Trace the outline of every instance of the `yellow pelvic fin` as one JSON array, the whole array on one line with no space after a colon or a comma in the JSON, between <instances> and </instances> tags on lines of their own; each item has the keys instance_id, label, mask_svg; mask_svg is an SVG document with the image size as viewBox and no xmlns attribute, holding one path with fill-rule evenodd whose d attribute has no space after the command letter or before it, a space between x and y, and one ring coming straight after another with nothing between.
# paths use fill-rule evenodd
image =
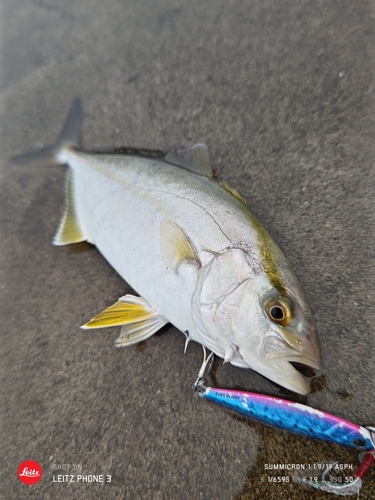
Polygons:
<instances>
[{"instance_id":1,"label":"yellow pelvic fin","mask_svg":"<svg viewBox=\"0 0 375 500\"><path fill-rule=\"evenodd\" d=\"M168 320L156 312L145 299L128 294L118 299L120 300L108 308L80 328L85 329L94 329L122 325L120 337L116 340L115 345L119 347L131 345L146 339L155 333L166 324Z\"/></svg>"},{"instance_id":2,"label":"yellow pelvic fin","mask_svg":"<svg viewBox=\"0 0 375 500\"><path fill-rule=\"evenodd\" d=\"M200 265L200 262L196 252L192 244L179 225L168 219L162 219L160 226L160 248L162 256L167 259L167 263L176 270L181 262L189 260Z\"/></svg>"},{"instance_id":3,"label":"yellow pelvic fin","mask_svg":"<svg viewBox=\"0 0 375 500\"><path fill-rule=\"evenodd\" d=\"M87 238L82 229L76 212L74 190L73 175L69 168L67 173L65 189L65 210L56 233L53 239L53 245L60 246L85 241Z\"/></svg>"},{"instance_id":4,"label":"yellow pelvic fin","mask_svg":"<svg viewBox=\"0 0 375 500\"><path fill-rule=\"evenodd\" d=\"M119 301L114 304L100 313L80 328L87 329L100 328L124 325L124 324L138 322L149 318L152 314L151 312L147 311L141 306L132 304L127 304Z\"/></svg>"},{"instance_id":5,"label":"yellow pelvic fin","mask_svg":"<svg viewBox=\"0 0 375 500\"><path fill-rule=\"evenodd\" d=\"M144 321L157 314L145 300L140 297L136 297L129 294L120 298L119 301L109 307L93 318L87 323L80 328L86 329L101 328L137 323Z\"/></svg>"},{"instance_id":6,"label":"yellow pelvic fin","mask_svg":"<svg viewBox=\"0 0 375 500\"><path fill-rule=\"evenodd\" d=\"M144 321L140 321L139 323L131 324L122 326L121 331L121 335L116 339L115 344L116 347L123 347L131 345L147 339L155 333L166 324L169 322L162 316L156 316L148 319Z\"/></svg>"},{"instance_id":7,"label":"yellow pelvic fin","mask_svg":"<svg viewBox=\"0 0 375 500\"><path fill-rule=\"evenodd\" d=\"M247 204L246 203L245 199L241 196L237 190L229 185L226 181L222 181L218 183L218 184L234 196L239 200L245 204Z\"/></svg>"}]
</instances>

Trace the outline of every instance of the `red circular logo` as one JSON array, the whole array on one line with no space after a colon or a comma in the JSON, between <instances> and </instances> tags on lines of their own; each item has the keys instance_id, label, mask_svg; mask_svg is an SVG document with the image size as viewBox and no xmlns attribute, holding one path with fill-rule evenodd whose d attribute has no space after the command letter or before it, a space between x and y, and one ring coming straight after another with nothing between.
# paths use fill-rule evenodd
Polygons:
<instances>
[{"instance_id":1,"label":"red circular logo","mask_svg":"<svg viewBox=\"0 0 375 500\"><path fill-rule=\"evenodd\" d=\"M42 469L41 465L37 462L33 460L26 460L19 465L18 470L18 477L20 481L26 484L31 485L37 483L41 479L42 475Z\"/></svg>"}]
</instances>

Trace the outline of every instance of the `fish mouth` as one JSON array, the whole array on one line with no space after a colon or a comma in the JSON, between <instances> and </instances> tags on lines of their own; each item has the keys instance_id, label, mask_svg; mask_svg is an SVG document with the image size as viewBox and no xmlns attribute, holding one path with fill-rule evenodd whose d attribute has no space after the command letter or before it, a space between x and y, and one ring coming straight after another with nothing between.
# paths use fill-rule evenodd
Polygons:
<instances>
[{"instance_id":1,"label":"fish mouth","mask_svg":"<svg viewBox=\"0 0 375 500\"><path fill-rule=\"evenodd\" d=\"M311 369L318 370L322 369L322 364L320 356L314 358L297 352L281 353L268 357L255 357L247 355L240 350L241 356L248 366L277 384L287 389L302 395L307 395L310 391L310 385L304 376L292 363L300 364Z\"/></svg>"},{"instance_id":2,"label":"fish mouth","mask_svg":"<svg viewBox=\"0 0 375 500\"><path fill-rule=\"evenodd\" d=\"M320 370L322 367L322 359L319 341L316 339L307 339L306 337L304 342L290 342L294 339L291 334L282 339L274 337L268 338L266 343L262 352L263 356L265 370L263 374L278 384L288 389L303 395L310 393L310 387L308 382L304 376L294 365L295 364L315 370Z\"/></svg>"},{"instance_id":3,"label":"fish mouth","mask_svg":"<svg viewBox=\"0 0 375 500\"><path fill-rule=\"evenodd\" d=\"M251 359L245 359L248 357L240 355L242 359L241 363L231 362L236 366L247 367L254 370L275 383L289 390L305 396L311 391L310 386L304 375L294 367L292 363L296 362L296 360L289 361L280 359L272 361L261 360L260 358L251 357ZM310 368L317 369L319 368L319 364L305 361L298 360L298 364L302 364Z\"/></svg>"},{"instance_id":4,"label":"fish mouth","mask_svg":"<svg viewBox=\"0 0 375 500\"><path fill-rule=\"evenodd\" d=\"M279 368L276 368L273 362L273 369L279 374L280 378L279 380L273 378L272 380L286 388L300 394L305 395L310 392L310 386L305 377L298 368L304 369L309 368L313 370L321 370L322 366L322 361L320 356L314 358L300 353L296 353L288 356L276 357L272 360L276 363Z\"/></svg>"},{"instance_id":5,"label":"fish mouth","mask_svg":"<svg viewBox=\"0 0 375 500\"><path fill-rule=\"evenodd\" d=\"M309 368L313 370L321 370L322 368L322 363L320 359L318 360L299 355L294 356L296 357L290 357L287 361L292 364L292 365L298 372L301 367L302 372L304 368Z\"/></svg>"},{"instance_id":6,"label":"fish mouth","mask_svg":"<svg viewBox=\"0 0 375 500\"><path fill-rule=\"evenodd\" d=\"M280 377L279 381L272 379L277 383L288 389L303 395L305 395L309 393L311 389L308 381L305 374L304 376L299 369L304 370L308 369L317 370L321 370L322 366L321 358L315 359L299 354L298 354L274 360L280 367L280 371L277 370L281 377Z\"/></svg>"},{"instance_id":7,"label":"fish mouth","mask_svg":"<svg viewBox=\"0 0 375 500\"><path fill-rule=\"evenodd\" d=\"M269 371L266 376L278 384L292 391L302 395L307 395L310 391L310 385L301 372L297 370L290 361L284 360L278 360L277 365L269 366L272 370L272 375ZM313 368L317 368L317 365L313 366L304 362L303 365ZM302 362L299 359L298 363Z\"/></svg>"}]
</instances>

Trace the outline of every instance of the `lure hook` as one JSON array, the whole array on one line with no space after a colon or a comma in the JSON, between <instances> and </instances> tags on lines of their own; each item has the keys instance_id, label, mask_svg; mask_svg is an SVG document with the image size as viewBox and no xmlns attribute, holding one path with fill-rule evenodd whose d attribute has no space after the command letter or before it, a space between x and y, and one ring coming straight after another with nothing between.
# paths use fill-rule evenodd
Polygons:
<instances>
[{"instance_id":1,"label":"lure hook","mask_svg":"<svg viewBox=\"0 0 375 500\"><path fill-rule=\"evenodd\" d=\"M352 481L344 484L332 482L326 479L328 472L332 471L339 462L329 463L330 467L326 468L322 474L321 481L312 481L300 476L296 475L293 477L294 481L303 484L313 487L320 490L342 496L346 496L358 494L362 486L364 476L365 476L372 464L375 458L375 450L372 450L366 453L357 470L354 475L355 479Z\"/></svg>"},{"instance_id":2,"label":"lure hook","mask_svg":"<svg viewBox=\"0 0 375 500\"><path fill-rule=\"evenodd\" d=\"M332 469L335 469L337 465L338 466L340 462L338 461L334 461L336 462L327 463L327 466L329 463L329 467L326 467L322 474L322 480L326 482L327 481L326 477L328 473L332 471Z\"/></svg>"},{"instance_id":3,"label":"lure hook","mask_svg":"<svg viewBox=\"0 0 375 500\"><path fill-rule=\"evenodd\" d=\"M204 375L207 369L208 372L212 365L208 366L212 360L213 358L214 353L212 351L208 356L205 346L202 345L204 357L203 355L203 361L201 367L199 371L198 376L192 387L196 392L202 393L206 391Z\"/></svg>"}]
</instances>

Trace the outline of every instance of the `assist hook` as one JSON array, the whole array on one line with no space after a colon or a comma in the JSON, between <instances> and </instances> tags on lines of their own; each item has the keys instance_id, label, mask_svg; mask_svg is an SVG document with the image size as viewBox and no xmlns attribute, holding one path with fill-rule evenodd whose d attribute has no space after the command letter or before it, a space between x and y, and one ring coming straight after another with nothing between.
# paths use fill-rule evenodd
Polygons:
<instances>
[{"instance_id":1,"label":"assist hook","mask_svg":"<svg viewBox=\"0 0 375 500\"><path fill-rule=\"evenodd\" d=\"M207 369L207 372L211 371L210 370L212 365L210 364L213 360L214 353L212 351L208 356L205 346L202 345L204 357L203 355L203 361L196 380L192 386L193 390L197 392L202 393L206 391L205 382L204 376Z\"/></svg>"},{"instance_id":2,"label":"assist hook","mask_svg":"<svg viewBox=\"0 0 375 500\"><path fill-rule=\"evenodd\" d=\"M354 475L354 479L352 481L341 483L337 482L333 482L327 479L328 474L333 471L339 469L339 462L327 463L325 464L325 469L321 476L321 481L313 481L297 474L293 475L293 480L301 484L307 485L326 492L342 496L345 496L358 494L362 486L364 476L365 476L375 459L375 450L371 450L365 454L357 470Z\"/></svg>"}]
</instances>

